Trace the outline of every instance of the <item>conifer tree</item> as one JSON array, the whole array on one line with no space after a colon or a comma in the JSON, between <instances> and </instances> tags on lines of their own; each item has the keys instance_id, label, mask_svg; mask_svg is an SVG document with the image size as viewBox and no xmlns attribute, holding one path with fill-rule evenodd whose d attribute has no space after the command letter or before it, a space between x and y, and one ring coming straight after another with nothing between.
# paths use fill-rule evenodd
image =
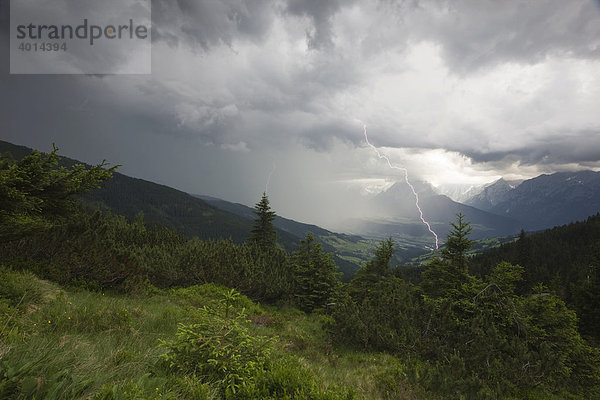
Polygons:
<instances>
[{"instance_id":1,"label":"conifer tree","mask_svg":"<svg viewBox=\"0 0 600 400\"><path fill-rule=\"evenodd\" d=\"M371 260L358 270L351 281L350 290L355 299L359 299L366 295L367 292L371 290L376 283L387 278L391 271L390 263L393 255L394 250L393 245L394 245L393 241L390 237L389 239L382 241L377 247L375 251L375 258Z\"/></svg>"},{"instance_id":2,"label":"conifer tree","mask_svg":"<svg viewBox=\"0 0 600 400\"><path fill-rule=\"evenodd\" d=\"M394 250L394 241L390 238L380 243L375 251L375 257L359 269L345 291L338 296L332 315L334 320L331 331L333 339L339 343L359 345L369 348L390 351L400 351L414 345L420 334L417 328L415 314L418 314L412 285L407 283L402 279L394 275L394 269L390 265Z\"/></svg>"},{"instance_id":3,"label":"conifer tree","mask_svg":"<svg viewBox=\"0 0 600 400\"><path fill-rule=\"evenodd\" d=\"M441 253L444 259L448 260L453 266L463 273L467 273L467 251L473 246L473 241L468 238L468 236L472 230L470 223L464 221L464 215L461 213L457 213L457 223L451 223L453 228L447 237L446 247L441 250Z\"/></svg>"},{"instance_id":4,"label":"conifer tree","mask_svg":"<svg viewBox=\"0 0 600 400\"><path fill-rule=\"evenodd\" d=\"M529 247L529 240L524 230L525 229L521 229L518 239L516 243L517 251L517 257L516 261L521 265L526 266L530 266Z\"/></svg>"},{"instance_id":5,"label":"conifer tree","mask_svg":"<svg viewBox=\"0 0 600 400\"><path fill-rule=\"evenodd\" d=\"M324 253L321 245L311 234L307 234L305 240L301 240L299 248L293 255L295 290L294 297L299 307L305 311L311 311L320 307L324 307L332 296L339 283L338 278L337 268L330 254Z\"/></svg>"},{"instance_id":6,"label":"conifer tree","mask_svg":"<svg viewBox=\"0 0 600 400\"><path fill-rule=\"evenodd\" d=\"M273 220L275 219L275 212L271 210L268 198L264 191L262 198L255 206L255 213L257 217L254 222L254 225L251 231L251 235L248 242L258 245L261 249L266 250L276 246L277 238L276 230L273 224Z\"/></svg>"},{"instance_id":7,"label":"conifer tree","mask_svg":"<svg viewBox=\"0 0 600 400\"><path fill-rule=\"evenodd\" d=\"M472 229L469 223L464 221L464 215L460 212L457 216L457 223L451 223L452 228L447 237L446 246L440 251L444 260L435 259L430 262L427 269L423 273L422 287L428 295L436 297L445 297L450 291L458 289L461 285L469 280L467 260L467 252L471 247L474 242L467 237Z\"/></svg>"},{"instance_id":8,"label":"conifer tree","mask_svg":"<svg viewBox=\"0 0 600 400\"><path fill-rule=\"evenodd\" d=\"M53 145L52 152L45 154L35 151L19 161L14 161L10 156L0 155L0 242L7 242L19 239L33 233L43 232L64 222L76 213L78 196L91 190L98 188L100 184L110 178L117 166L107 168L105 161L89 168L79 163L67 168L59 165L58 149Z\"/></svg>"}]
</instances>

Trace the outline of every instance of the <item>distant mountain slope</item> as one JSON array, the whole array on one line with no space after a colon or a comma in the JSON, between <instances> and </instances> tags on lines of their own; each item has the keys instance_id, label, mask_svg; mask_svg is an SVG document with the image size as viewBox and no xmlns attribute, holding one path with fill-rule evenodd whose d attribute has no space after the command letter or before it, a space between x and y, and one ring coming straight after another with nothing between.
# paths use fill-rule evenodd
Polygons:
<instances>
[{"instance_id":1,"label":"distant mountain slope","mask_svg":"<svg viewBox=\"0 0 600 400\"><path fill-rule=\"evenodd\" d=\"M463 203L467 200L475 196L481 192L485 187L484 185L470 184L443 184L435 188L435 192L441 195L445 195L457 202Z\"/></svg>"},{"instance_id":2,"label":"distant mountain slope","mask_svg":"<svg viewBox=\"0 0 600 400\"><path fill-rule=\"evenodd\" d=\"M252 221L220 209L186 193L167 186L128 176L116 172L112 178L103 185L103 189L94 191L85 196L85 200L97 208L108 210L128 216L134 216L141 211L144 215L145 220L166 225L179 231L189 236L197 236L202 239L209 239L230 238L237 243L241 243L248 237L252 225ZM14 145L0 140L0 153L9 152L15 159L19 159L29 154L33 150L26 147ZM278 234L282 245L287 249L293 249L298 244L299 238L287 232L279 230ZM78 161L63 157L61 163L68 165Z\"/></svg>"},{"instance_id":3,"label":"distant mountain slope","mask_svg":"<svg viewBox=\"0 0 600 400\"><path fill-rule=\"evenodd\" d=\"M412 183L419 196L419 204L423 212L423 216L431 225L443 242L450 228L449 222L455 222L457 213L464 214L473 227L472 235L475 239L507 235L517 233L521 227L521 223L514 219L481 210L452 200L448 196L436 194L430 185L422 182ZM414 194L405 182L398 182L372 199L373 209L378 211L378 216L369 220L364 221L364 227L360 228L360 223L354 220L353 224L355 233L375 236L385 236L393 232L413 236L420 236L424 238L430 236L426 226L421 223L419 213L416 207Z\"/></svg>"},{"instance_id":4,"label":"distant mountain slope","mask_svg":"<svg viewBox=\"0 0 600 400\"><path fill-rule=\"evenodd\" d=\"M447 197L442 195L428 197L421 200L422 207L427 216L432 220L444 224L445 229L442 228L441 233L445 236L450 229L449 222L455 222L456 218L456 214L461 213L465 215L466 220L470 222L473 227L472 236L477 239L498 236L502 236L517 233L521 228L521 223L517 220L510 217L499 216L492 213L481 210L477 208L453 201Z\"/></svg>"},{"instance_id":5,"label":"distant mountain slope","mask_svg":"<svg viewBox=\"0 0 600 400\"><path fill-rule=\"evenodd\" d=\"M0 153L5 154L9 154L14 160L19 160L23 158L31 153L32 149L25 146L17 145L4 141L0 140Z\"/></svg>"},{"instance_id":6,"label":"distant mountain slope","mask_svg":"<svg viewBox=\"0 0 600 400\"><path fill-rule=\"evenodd\" d=\"M501 178L496 181L484 187L482 191L469 198L464 200L464 204L466 204L480 209L485 211L489 211L499 203L506 200L509 192L518 186L524 181L520 180L507 181Z\"/></svg>"},{"instance_id":7,"label":"distant mountain slope","mask_svg":"<svg viewBox=\"0 0 600 400\"><path fill-rule=\"evenodd\" d=\"M237 243L241 243L248 237L252 222L217 208L184 192L162 185L116 173L111 180L106 183L102 190L94 191L86 195L86 199L95 203L99 203L116 213L132 216L142 211L146 220L163 224L173 228L189 236L197 236L202 239L230 238Z\"/></svg>"},{"instance_id":8,"label":"distant mountain slope","mask_svg":"<svg viewBox=\"0 0 600 400\"><path fill-rule=\"evenodd\" d=\"M569 275L575 272L571 266L576 265L586 268L592 263L600 261L597 257L600 256L600 213L581 221L526 235L520 239L486 251L472 258L470 262L475 271L482 274L486 273L499 262L505 261L526 266L525 276L529 278L532 285L538 282L550 283L559 272Z\"/></svg>"},{"instance_id":9,"label":"distant mountain slope","mask_svg":"<svg viewBox=\"0 0 600 400\"><path fill-rule=\"evenodd\" d=\"M310 224L306 224L282 217L277 215L274 221L274 224L277 228L290 233L298 237L305 237L308 232L316 236L324 236L332 234L332 232L318 226ZM202 195L192 195L195 197L199 198L212 205L218 208L248 219L252 219L256 218L253 208L242 204L229 202L218 198ZM350 235L339 234L339 235L348 236Z\"/></svg>"},{"instance_id":10,"label":"distant mountain slope","mask_svg":"<svg viewBox=\"0 0 600 400\"><path fill-rule=\"evenodd\" d=\"M357 235L349 235L341 233L335 233L315 225L303 223L276 215L274 222L275 227L280 231L286 232L297 237L303 238L309 233L316 237L322 244L323 248L326 252L334 253L334 259L341 271L350 274L355 272L360 264L371 257L375 244ZM210 196L202 195L193 195L218 208L248 219L254 219L256 216L253 208L242 204L230 202Z\"/></svg>"},{"instance_id":11,"label":"distant mountain slope","mask_svg":"<svg viewBox=\"0 0 600 400\"><path fill-rule=\"evenodd\" d=\"M501 200L490 208L491 212L523 221L525 229L532 230L544 229L584 219L600 211L600 172L586 171L566 172L549 175L543 175L525 181L518 186L504 194Z\"/></svg>"}]
</instances>

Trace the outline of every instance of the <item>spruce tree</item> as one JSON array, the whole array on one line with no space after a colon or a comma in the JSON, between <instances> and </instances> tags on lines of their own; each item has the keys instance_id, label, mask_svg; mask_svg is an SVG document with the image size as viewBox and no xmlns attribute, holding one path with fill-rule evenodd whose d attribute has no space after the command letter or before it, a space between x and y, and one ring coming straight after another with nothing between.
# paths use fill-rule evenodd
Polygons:
<instances>
[{"instance_id":1,"label":"spruce tree","mask_svg":"<svg viewBox=\"0 0 600 400\"><path fill-rule=\"evenodd\" d=\"M79 204L78 200L80 195L100 187L101 183L109 179L118 166L107 168L106 161L94 166L88 167L81 164L75 164L67 168L59 165L60 157L57 149L53 144L53 149L48 155L35 151L18 162L7 155L0 155L0 243L14 241L35 233L45 232L53 227L63 223L76 214Z\"/></svg>"},{"instance_id":2,"label":"spruce tree","mask_svg":"<svg viewBox=\"0 0 600 400\"><path fill-rule=\"evenodd\" d=\"M516 260L518 264L525 266L529 266L531 261L529 255L530 251L529 246L530 248L529 239L524 230L525 229L521 229L518 240L516 241L517 253L517 258Z\"/></svg>"},{"instance_id":3,"label":"spruce tree","mask_svg":"<svg viewBox=\"0 0 600 400\"><path fill-rule=\"evenodd\" d=\"M276 247L277 237L276 229L273 224L273 220L275 219L275 212L271 210L268 198L264 191L262 198L255 206L255 213L257 217L254 222L254 225L251 231L251 235L248 242L258 245L258 247L264 250Z\"/></svg>"},{"instance_id":4,"label":"spruce tree","mask_svg":"<svg viewBox=\"0 0 600 400\"><path fill-rule=\"evenodd\" d=\"M464 221L464 215L460 212L457 216L457 223L451 223L452 229L448 234L445 248L441 249L442 260L437 258L433 260L428 264L428 268L422 273L423 280L421 286L425 292L430 296L437 297L442 297L447 296L449 292L459 289L461 285L469 280L467 257L467 251L472 247L473 241L467 238L472 229L469 223Z\"/></svg>"},{"instance_id":5,"label":"spruce tree","mask_svg":"<svg viewBox=\"0 0 600 400\"><path fill-rule=\"evenodd\" d=\"M464 215L461 213L457 213L457 223L451 223L453 228L447 236L446 246L441 251L443 258L447 260L456 268L463 273L467 273L467 251L473 246L473 241L468 238L468 236L472 230L470 223L464 221Z\"/></svg>"},{"instance_id":6,"label":"spruce tree","mask_svg":"<svg viewBox=\"0 0 600 400\"><path fill-rule=\"evenodd\" d=\"M364 265L357 271L352 280L349 288L352 295L355 299L361 299L372 289L374 285L383 280L387 279L391 272L390 264L394 251L394 245L393 240L390 238L379 243L375 251L375 258Z\"/></svg>"},{"instance_id":7,"label":"spruce tree","mask_svg":"<svg viewBox=\"0 0 600 400\"><path fill-rule=\"evenodd\" d=\"M317 308L324 307L333 295L336 288L339 284L337 267L333 260L331 255L324 252L320 243L315 241L315 238L311 234L307 234L305 240L301 240L299 248L293 255L293 259L295 290L294 297L298 306L303 310L309 312Z\"/></svg>"}]
</instances>

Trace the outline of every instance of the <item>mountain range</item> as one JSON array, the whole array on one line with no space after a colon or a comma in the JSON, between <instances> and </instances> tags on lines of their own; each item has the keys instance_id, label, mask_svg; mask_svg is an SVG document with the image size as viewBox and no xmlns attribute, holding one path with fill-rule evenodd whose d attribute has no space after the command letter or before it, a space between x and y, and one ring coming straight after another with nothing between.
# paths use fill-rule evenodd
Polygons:
<instances>
[{"instance_id":1,"label":"mountain range","mask_svg":"<svg viewBox=\"0 0 600 400\"><path fill-rule=\"evenodd\" d=\"M495 214L511 218L520 221L525 230L540 230L581 220L600 212L600 172L586 170L575 172L561 172L548 175L544 174L537 177L520 182L499 180L487 187L479 194L469 199L465 203Z\"/></svg>"},{"instance_id":2,"label":"mountain range","mask_svg":"<svg viewBox=\"0 0 600 400\"><path fill-rule=\"evenodd\" d=\"M438 194L447 196L453 200L462 203L480 193L487 185L471 184L446 184L437 186L434 191Z\"/></svg>"},{"instance_id":3,"label":"mountain range","mask_svg":"<svg viewBox=\"0 0 600 400\"><path fill-rule=\"evenodd\" d=\"M470 205L483 210L490 210L500 202L506 200L506 194L523 182L523 180L516 180L508 181L501 178L496 181L480 188L474 195L464 198L463 203Z\"/></svg>"},{"instance_id":4,"label":"mountain range","mask_svg":"<svg viewBox=\"0 0 600 400\"><path fill-rule=\"evenodd\" d=\"M500 215L457 202L445 195L437 194L431 185L425 182L416 182L412 184L418 196L419 209L416 204L416 198L410 187L404 182L397 182L386 190L380 193L371 200L371 209L375 210L372 215L366 218L346 221L343 225L343 230L353 232L367 237L382 238L392 236L400 242L408 240L416 245L426 246L430 247L435 244L435 239L421 219L420 207L424 220L429 223L432 229L437 235L439 240L443 242L451 227L449 222L454 222L458 213L462 213L471 224L473 228L472 237L478 239L507 235L517 233L521 227L521 223L509 216ZM418 241L414 242L417 237Z\"/></svg>"},{"instance_id":5,"label":"mountain range","mask_svg":"<svg viewBox=\"0 0 600 400\"><path fill-rule=\"evenodd\" d=\"M376 211L366 218L349 220L344 223L341 230L351 232L368 237L381 238L392 236L402 242L403 240L420 246L431 246L434 240L426 225L421 221L419 207L424 218L443 242L457 213L461 212L473 227L472 238L479 239L516 234L521 229L532 231L542 230L584 219L600 211L600 172L587 171L561 172L548 175L543 175L527 180L507 180L501 179L480 188L474 187L468 188L472 195L460 203L443 194L439 194L431 185L425 182L413 182L413 186L418 196L419 209L416 205L416 199L410 187L404 181L396 183L370 200L370 208Z\"/></svg>"}]
</instances>

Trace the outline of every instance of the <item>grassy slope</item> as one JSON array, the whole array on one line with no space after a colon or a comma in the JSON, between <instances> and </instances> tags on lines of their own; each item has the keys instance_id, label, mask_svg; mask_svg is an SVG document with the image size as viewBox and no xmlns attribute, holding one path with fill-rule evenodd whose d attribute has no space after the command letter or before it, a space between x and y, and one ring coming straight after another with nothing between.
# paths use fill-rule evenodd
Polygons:
<instances>
[{"instance_id":1,"label":"grassy slope","mask_svg":"<svg viewBox=\"0 0 600 400\"><path fill-rule=\"evenodd\" d=\"M218 398L213 387L171 375L161 363L160 354L165 352L157 346L159 339L174 339L178 323L192 323L198 307L216 303L215 285L167 291L135 296L126 296L65 289L26 273L9 272L0 269L3 281L0 285L0 398L140 398L147 399L170 398ZM322 381L324 387L335 384L354 389L358 398L374 399L387 398L426 398L424 393L403 384L389 384L384 378L401 368L398 360L385 354L332 349L322 328L319 315L308 316L294 309L263 307L245 300L250 311L251 329L255 334L277 337L274 358L288 358L309 370Z\"/></svg>"}]
</instances>

